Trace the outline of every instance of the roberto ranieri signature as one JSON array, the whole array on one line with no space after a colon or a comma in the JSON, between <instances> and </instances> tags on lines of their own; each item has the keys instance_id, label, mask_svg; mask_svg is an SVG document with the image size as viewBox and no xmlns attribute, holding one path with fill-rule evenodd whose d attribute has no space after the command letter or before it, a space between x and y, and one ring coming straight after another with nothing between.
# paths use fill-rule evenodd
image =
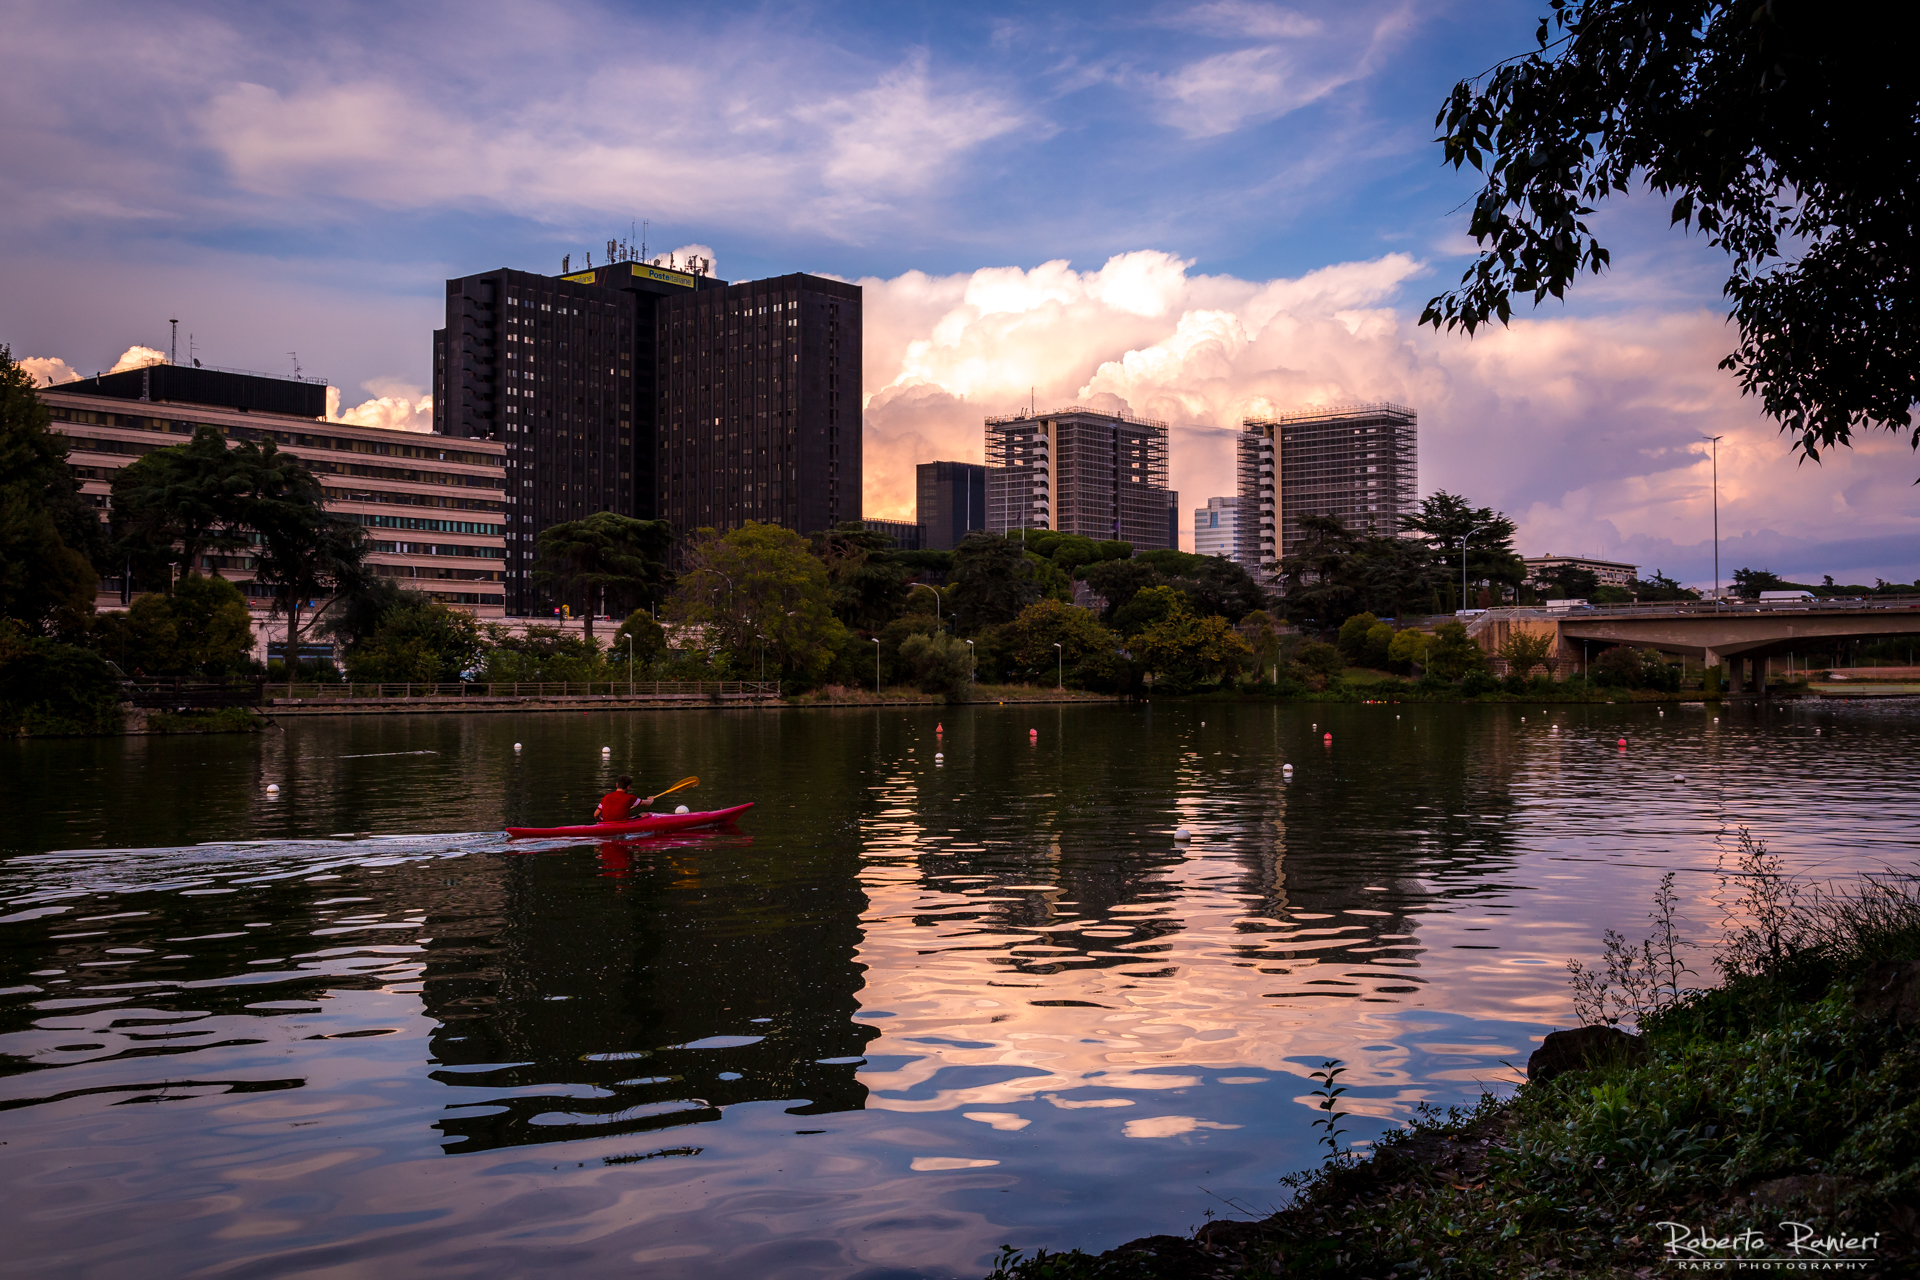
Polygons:
<instances>
[{"instance_id":1,"label":"roberto ranieri signature","mask_svg":"<svg viewBox=\"0 0 1920 1280\"><path fill-rule=\"evenodd\" d=\"M1855 1258L1871 1255L1879 1246L1879 1233L1857 1236L1825 1234L1812 1225L1789 1220L1779 1224L1786 1237L1776 1242L1760 1231L1750 1228L1725 1236L1714 1236L1692 1225L1666 1221L1654 1224L1667 1233L1666 1250L1669 1257L1692 1258L1756 1257L1778 1250L1777 1256L1824 1259Z\"/></svg>"}]
</instances>

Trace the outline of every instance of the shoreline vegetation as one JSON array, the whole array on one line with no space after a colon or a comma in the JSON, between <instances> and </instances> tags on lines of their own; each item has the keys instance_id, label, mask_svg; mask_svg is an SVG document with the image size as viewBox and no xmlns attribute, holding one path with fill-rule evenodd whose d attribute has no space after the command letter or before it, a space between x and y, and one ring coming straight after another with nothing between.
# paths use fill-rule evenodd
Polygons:
<instances>
[{"instance_id":1,"label":"shoreline vegetation","mask_svg":"<svg viewBox=\"0 0 1920 1280\"><path fill-rule=\"evenodd\" d=\"M928 693L911 684L872 688L829 684L767 700L708 707L676 702L642 705L595 696L528 698L526 706L461 705L460 699L362 698L360 708L346 703L304 709L301 701L280 702L269 685L263 706L153 710L108 700L76 714L21 719L6 727L10 737L78 737L259 732L271 726L273 715L351 715L412 709L421 714L526 714L599 708L611 711L712 709L796 709L867 706L960 707L974 705L1152 702L1157 699L1193 703L1291 703L1370 705L1533 705L1718 704L1725 702L1791 701L1830 692L1802 683L1773 685L1766 693L1726 694L1710 689L1634 689L1569 680L1503 681L1488 691L1467 696L1458 684L1409 681L1384 673L1362 673L1363 679L1331 681L1323 687L1256 682L1197 692L1166 692L1147 687L1126 693L1017 684L976 686L971 693Z\"/></svg>"},{"instance_id":2,"label":"shoreline vegetation","mask_svg":"<svg viewBox=\"0 0 1920 1280\"><path fill-rule=\"evenodd\" d=\"M1736 866L1721 873L1736 901L1713 958L1719 985L1693 988L1669 873L1655 898L1651 936L1634 943L1609 930L1599 967L1569 963L1580 1030L1552 1034L1527 1063L1528 1080L1506 1099L1487 1093L1471 1108L1423 1109L1410 1126L1379 1141L1365 1158L1339 1143L1339 1063L1317 1072L1328 1154L1320 1167L1280 1178L1290 1197L1281 1210L1258 1220L1212 1220L1188 1237L1150 1236L1102 1253L1003 1250L987 1280L1197 1280L1201 1277L1388 1278L1654 1276L1677 1270L1841 1270L1864 1275L1908 1275L1920 1257L1920 890L1913 875L1869 874L1843 887L1798 882L1743 829Z\"/></svg>"}]
</instances>

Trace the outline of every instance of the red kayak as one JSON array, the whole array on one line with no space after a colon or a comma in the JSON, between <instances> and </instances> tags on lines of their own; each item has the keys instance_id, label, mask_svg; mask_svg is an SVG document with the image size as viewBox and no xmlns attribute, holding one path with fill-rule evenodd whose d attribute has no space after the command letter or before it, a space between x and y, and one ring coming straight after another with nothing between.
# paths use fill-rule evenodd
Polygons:
<instances>
[{"instance_id":1,"label":"red kayak","mask_svg":"<svg viewBox=\"0 0 1920 1280\"><path fill-rule=\"evenodd\" d=\"M627 821L543 828L509 827L504 830L509 837L568 837L605 838L639 833L672 831L728 823L753 806L751 802L722 810L698 812L650 814Z\"/></svg>"}]
</instances>

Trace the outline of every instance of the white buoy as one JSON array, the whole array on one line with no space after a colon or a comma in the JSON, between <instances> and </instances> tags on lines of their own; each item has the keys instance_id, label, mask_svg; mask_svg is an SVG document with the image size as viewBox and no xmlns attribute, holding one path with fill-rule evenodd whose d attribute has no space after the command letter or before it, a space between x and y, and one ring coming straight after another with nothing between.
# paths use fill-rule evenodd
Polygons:
<instances>
[{"instance_id":1,"label":"white buoy","mask_svg":"<svg viewBox=\"0 0 1920 1280\"><path fill-rule=\"evenodd\" d=\"M677 814L685 814L690 812L689 807L683 804L676 807L675 812Z\"/></svg>"},{"instance_id":2,"label":"white buoy","mask_svg":"<svg viewBox=\"0 0 1920 1280\"><path fill-rule=\"evenodd\" d=\"M940 761L944 759L943 753L936 752L933 758L937 761Z\"/></svg>"},{"instance_id":3,"label":"white buoy","mask_svg":"<svg viewBox=\"0 0 1920 1280\"><path fill-rule=\"evenodd\" d=\"M611 748L604 745L601 751L602 756L611 755Z\"/></svg>"},{"instance_id":4,"label":"white buoy","mask_svg":"<svg viewBox=\"0 0 1920 1280\"><path fill-rule=\"evenodd\" d=\"M522 750L522 744L518 742L513 744L513 749L517 752Z\"/></svg>"},{"instance_id":5,"label":"white buoy","mask_svg":"<svg viewBox=\"0 0 1920 1280\"><path fill-rule=\"evenodd\" d=\"M1190 840L1192 834L1188 828L1181 827L1176 829L1174 836L1176 841L1184 842Z\"/></svg>"},{"instance_id":6,"label":"white buoy","mask_svg":"<svg viewBox=\"0 0 1920 1280\"><path fill-rule=\"evenodd\" d=\"M1294 772L1294 766L1289 763L1283 765L1283 773L1290 774Z\"/></svg>"},{"instance_id":7,"label":"white buoy","mask_svg":"<svg viewBox=\"0 0 1920 1280\"><path fill-rule=\"evenodd\" d=\"M280 789L277 784L268 784L266 790L270 793L277 793Z\"/></svg>"},{"instance_id":8,"label":"white buoy","mask_svg":"<svg viewBox=\"0 0 1920 1280\"><path fill-rule=\"evenodd\" d=\"M1717 715L1713 719L1713 723L1719 723L1720 719Z\"/></svg>"},{"instance_id":9,"label":"white buoy","mask_svg":"<svg viewBox=\"0 0 1920 1280\"><path fill-rule=\"evenodd\" d=\"M1205 720L1200 722L1200 727L1204 728L1206 724Z\"/></svg>"},{"instance_id":10,"label":"white buoy","mask_svg":"<svg viewBox=\"0 0 1920 1280\"><path fill-rule=\"evenodd\" d=\"M1551 725L1550 728L1550 732L1557 733L1559 730L1557 725Z\"/></svg>"},{"instance_id":11,"label":"white buoy","mask_svg":"<svg viewBox=\"0 0 1920 1280\"><path fill-rule=\"evenodd\" d=\"M1676 774L1674 777L1674 781L1679 782L1685 782L1685 774Z\"/></svg>"}]
</instances>

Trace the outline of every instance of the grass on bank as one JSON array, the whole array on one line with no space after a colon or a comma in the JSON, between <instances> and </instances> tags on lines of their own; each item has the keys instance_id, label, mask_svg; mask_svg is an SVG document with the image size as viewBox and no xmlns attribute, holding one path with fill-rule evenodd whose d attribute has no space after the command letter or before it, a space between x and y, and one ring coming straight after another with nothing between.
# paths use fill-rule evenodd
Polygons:
<instances>
[{"instance_id":1,"label":"grass on bank","mask_svg":"<svg viewBox=\"0 0 1920 1280\"><path fill-rule=\"evenodd\" d=\"M1799 889L1745 833L1739 869L1727 875L1743 889L1742 922L1728 932L1714 962L1724 980L1716 989L1688 990L1673 962L1671 900L1654 938L1636 945L1611 935L1604 968L1574 973L1582 1004L1609 1017L1638 1012L1647 1052L1643 1063L1622 1058L1525 1086L1507 1101L1485 1096L1475 1108L1425 1113L1412 1127L1380 1142L1371 1160L1339 1155L1320 1169L1282 1179L1293 1193L1288 1207L1264 1222L1212 1222L1192 1239L1158 1237L1103 1254L1004 1254L989 1280L1105 1280L1213 1276L1327 1278L1645 1276L1669 1270L1670 1223L1717 1238L1756 1229L1781 1249L1789 1219L1862 1242L1853 1249L1880 1259L1867 1274L1912 1274L1920 1232L1920 969L1899 963L1920 959L1920 897L1911 878L1868 877L1846 891ZM1864 991L1884 985L1889 973L1904 973L1905 1020Z\"/></svg>"},{"instance_id":2,"label":"grass on bank","mask_svg":"<svg viewBox=\"0 0 1920 1280\"><path fill-rule=\"evenodd\" d=\"M231 707L174 712L155 710L146 713L145 728L148 733L161 734L258 732L266 726L265 718L246 707Z\"/></svg>"}]
</instances>

